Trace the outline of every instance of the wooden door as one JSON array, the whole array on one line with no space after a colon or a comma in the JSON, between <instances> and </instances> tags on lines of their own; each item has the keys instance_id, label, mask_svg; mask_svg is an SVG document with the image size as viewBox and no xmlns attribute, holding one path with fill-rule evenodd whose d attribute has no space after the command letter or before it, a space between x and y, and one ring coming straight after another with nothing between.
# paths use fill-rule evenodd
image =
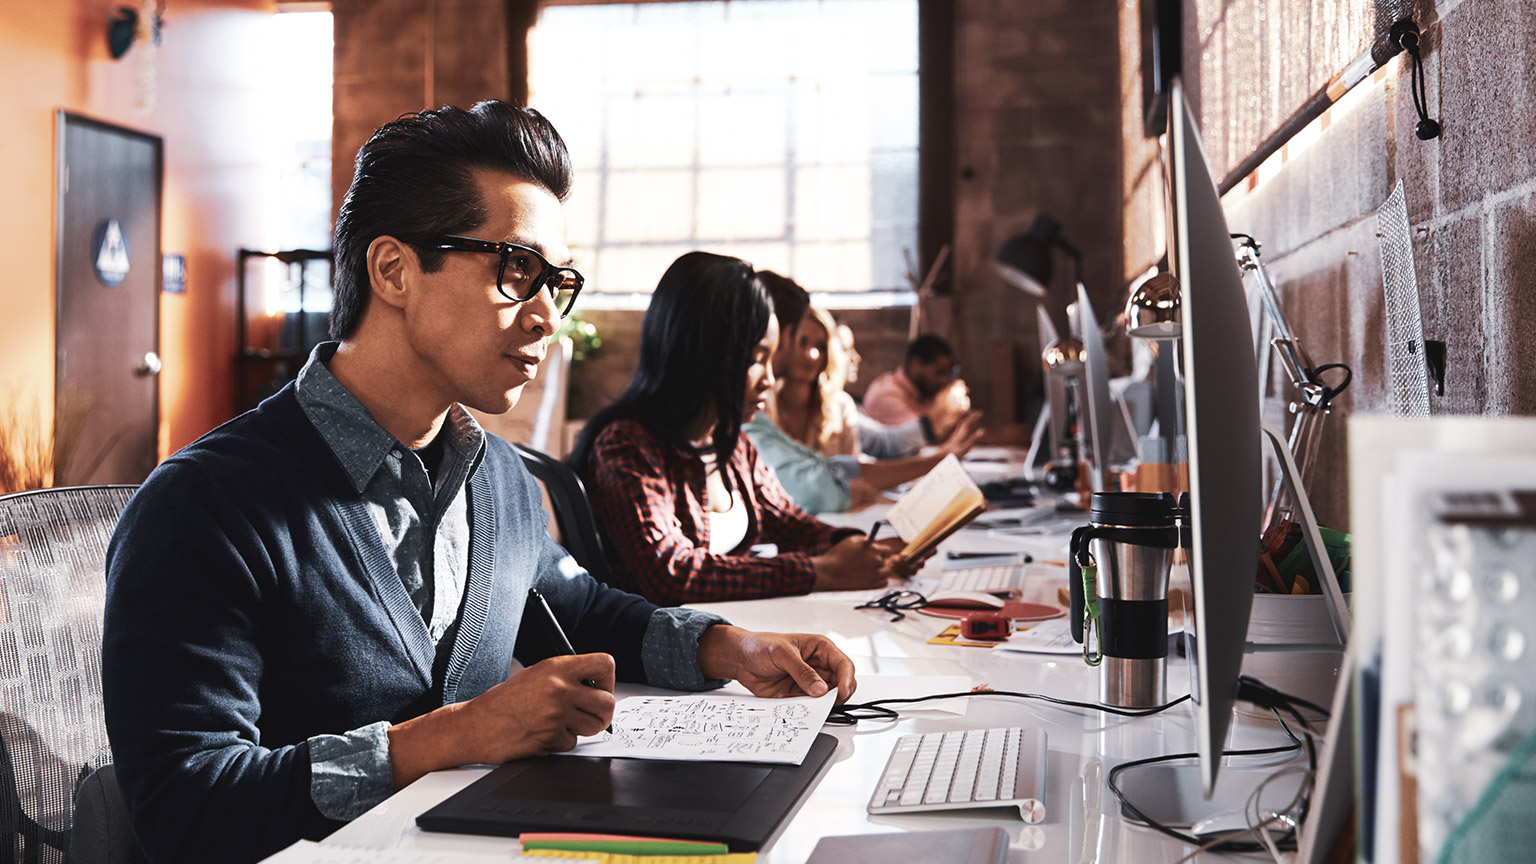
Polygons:
<instances>
[{"instance_id":1,"label":"wooden door","mask_svg":"<svg viewBox=\"0 0 1536 864\"><path fill-rule=\"evenodd\" d=\"M158 304L161 281L161 225L162 139L60 111L58 117L56 264L57 288L55 423L56 447L55 485L140 483L156 465L158 445Z\"/></svg>"}]
</instances>

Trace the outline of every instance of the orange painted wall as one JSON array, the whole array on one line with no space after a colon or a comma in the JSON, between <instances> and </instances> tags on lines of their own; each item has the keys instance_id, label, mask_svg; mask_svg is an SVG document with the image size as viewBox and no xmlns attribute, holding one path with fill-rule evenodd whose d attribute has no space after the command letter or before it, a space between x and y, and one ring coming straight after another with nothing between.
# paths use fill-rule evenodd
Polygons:
<instances>
[{"instance_id":1,"label":"orange painted wall","mask_svg":"<svg viewBox=\"0 0 1536 864\"><path fill-rule=\"evenodd\" d=\"M233 415L236 336L235 253L242 246L263 247L264 179L259 148L271 111L256 88L266 57L261 24L276 10L275 0L176 0L170 4L155 64L155 107L146 113L138 108L137 44L121 61L111 60L106 43L107 23L124 0L61 0L51 3L0 3L0 105L8 121L0 135L0 262L0 399L10 399L23 417L35 411L42 423L51 422L54 368L55 110L63 109L161 136L164 140L163 251L187 256L187 293L161 297L161 454L176 450Z\"/></svg>"}]
</instances>

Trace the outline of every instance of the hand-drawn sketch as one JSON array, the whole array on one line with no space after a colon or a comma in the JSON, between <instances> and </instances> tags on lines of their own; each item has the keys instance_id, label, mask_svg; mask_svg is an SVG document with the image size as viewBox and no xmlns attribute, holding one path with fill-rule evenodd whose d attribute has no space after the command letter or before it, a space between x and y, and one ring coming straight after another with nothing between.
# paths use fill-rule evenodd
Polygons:
<instances>
[{"instance_id":1,"label":"hand-drawn sketch","mask_svg":"<svg viewBox=\"0 0 1536 864\"><path fill-rule=\"evenodd\" d=\"M759 697L710 694L679 696L639 696L618 700L611 731L583 739L567 755L668 759L696 761L735 761L801 764L829 712L836 691L819 698L764 699Z\"/></svg>"}]
</instances>

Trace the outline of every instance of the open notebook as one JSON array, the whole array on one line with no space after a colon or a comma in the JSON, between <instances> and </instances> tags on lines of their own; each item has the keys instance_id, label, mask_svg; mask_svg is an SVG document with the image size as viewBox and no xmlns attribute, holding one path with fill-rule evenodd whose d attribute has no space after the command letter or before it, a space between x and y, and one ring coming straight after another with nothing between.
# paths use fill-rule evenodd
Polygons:
<instances>
[{"instance_id":1,"label":"open notebook","mask_svg":"<svg viewBox=\"0 0 1536 864\"><path fill-rule=\"evenodd\" d=\"M890 509L887 520L906 544L901 553L905 560L916 560L925 555L944 539L986 510L985 496L954 455L950 454L924 476L914 483L910 490Z\"/></svg>"}]
</instances>

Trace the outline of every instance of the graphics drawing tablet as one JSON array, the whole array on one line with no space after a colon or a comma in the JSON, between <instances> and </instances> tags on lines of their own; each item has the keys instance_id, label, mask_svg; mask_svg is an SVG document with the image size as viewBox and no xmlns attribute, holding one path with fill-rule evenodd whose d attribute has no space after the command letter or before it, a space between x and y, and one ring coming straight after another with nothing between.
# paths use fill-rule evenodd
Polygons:
<instances>
[{"instance_id":1,"label":"graphics drawing tablet","mask_svg":"<svg viewBox=\"0 0 1536 864\"><path fill-rule=\"evenodd\" d=\"M801 765L772 765L759 763L676 761L552 755L506 763L416 818L424 830L504 836L536 831L576 831L713 840L727 843L732 852L759 851L818 778L836 750L836 738L821 732Z\"/></svg>"}]
</instances>

